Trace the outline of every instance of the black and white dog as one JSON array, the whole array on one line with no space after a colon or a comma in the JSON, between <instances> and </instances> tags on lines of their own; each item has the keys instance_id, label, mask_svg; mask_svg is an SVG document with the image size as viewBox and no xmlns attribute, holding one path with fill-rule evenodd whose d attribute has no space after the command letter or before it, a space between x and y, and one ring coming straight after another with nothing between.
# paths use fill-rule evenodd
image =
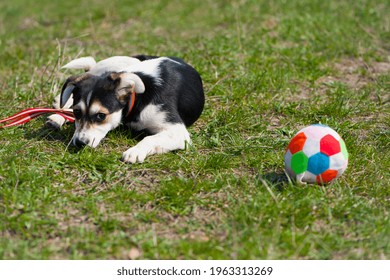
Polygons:
<instances>
[{"instance_id":1,"label":"black and white dog","mask_svg":"<svg viewBox=\"0 0 390 280\"><path fill-rule=\"evenodd\" d=\"M85 69L85 73L68 78L63 86L61 94L55 98L54 108L73 108L75 119L75 132L71 142L75 145L96 147L106 135L110 131L122 123L137 131L146 131L151 135L146 137L136 145L123 153L122 160L129 163L143 162L148 155L164 153L179 149L185 149L186 145L190 143L190 137L186 127L190 126L198 119L202 112L205 100L201 77L195 69L180 59L172 57L160 57L139 55L134 57L112 57L96 63L94 59L90 57L75 59L62 68L75 69ZM59 128L66 122L60 115L53 115L48 118L47 124Z\"/></svg>"}]
</instances>

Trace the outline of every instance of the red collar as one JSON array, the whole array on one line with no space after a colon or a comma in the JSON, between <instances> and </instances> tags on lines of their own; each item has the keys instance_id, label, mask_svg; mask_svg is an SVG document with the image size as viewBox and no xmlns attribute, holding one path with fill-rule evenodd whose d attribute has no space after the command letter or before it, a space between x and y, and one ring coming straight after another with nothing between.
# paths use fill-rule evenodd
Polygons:
<instances>
[{"instance_id":1,"label":"red collar","mask_svg":"<svg viewBox=\"0 0 390 280\"><path fill-rule=\"evenodd\" d=\"M136 94L134 90L131 95L128 103L128 107L129 107L128 111L125 116L126 119L130 114L134 106L135 102L135 98Z\"/></svg>"}]
</instances>

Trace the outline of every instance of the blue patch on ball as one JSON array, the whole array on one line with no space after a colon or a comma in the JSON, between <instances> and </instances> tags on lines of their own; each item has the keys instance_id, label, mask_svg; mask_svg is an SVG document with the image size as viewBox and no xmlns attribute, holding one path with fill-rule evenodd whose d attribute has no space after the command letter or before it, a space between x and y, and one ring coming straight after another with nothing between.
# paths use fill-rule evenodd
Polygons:
<instances>
[{"instance_id":1,"label":"blue patch on ball","mask_svg":"<svg viewBox=\"0 0 390 280\"><path fill-rule=\"evenodd\" d=\"M308 171L315 175L318 175L322 173L328 169L329 167L329 157L326 155L320 152L320 153L315 154L309 158L308 163Z\"/></svg>"}]
</instances>

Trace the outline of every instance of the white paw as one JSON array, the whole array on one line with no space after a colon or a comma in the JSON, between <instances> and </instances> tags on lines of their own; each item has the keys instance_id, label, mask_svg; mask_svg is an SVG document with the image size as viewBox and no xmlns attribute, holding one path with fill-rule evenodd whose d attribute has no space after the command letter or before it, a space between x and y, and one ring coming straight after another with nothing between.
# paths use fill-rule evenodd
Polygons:
<instances>
[{"instance_id":1,"label":"white paw","mask_svg":"<svg viewBox=\"0 0 390 280\"><path fill-rule=\"evenodd\" d=\"M63 117L57 114L52 114L47 118L46 125L52 128L56 129L60 129L66 121Z\"/></svg>"},{"instance_id":2,"label":"white paw","mask_svg":"<svg viewBox=\"0 0 390 280\"><path fill-rule=\"evenodd\" d=\"M180 124L181 125L172 125L171 129L164 130L157 134L145 137L144 139L135 146L129 149L123 153L122 160L123 162L130 163L143 162L147 156L155 154L161 154L169 152L174 150L185 149L187 145L191 143L189 135L184 125Z\"/></svg>"},{"instance_id":3,"label":"white paw","mask_svg":"<svg viewBox=\"0 0 390 280\"><path fill-rule=\"evenodd\" d=\"M127 163L131 163L133 164L138 162L140 163L144 162L144 161L146 157L149 153L148 149L136 147L133 147L124 152L122 156L122 161Z\"/></svg>"}]
</instances>

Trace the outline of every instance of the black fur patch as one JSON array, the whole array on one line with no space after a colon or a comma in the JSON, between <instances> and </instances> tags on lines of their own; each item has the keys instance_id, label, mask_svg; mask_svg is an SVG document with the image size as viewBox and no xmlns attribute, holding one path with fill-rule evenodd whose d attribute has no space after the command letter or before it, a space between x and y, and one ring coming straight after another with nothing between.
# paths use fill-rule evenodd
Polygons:
<instances>
[{"instance_id":1,"label":"black fur patch","mask_svg":"<svg viewBox=\"0 0 390 280\"><path fill-rule=\"evenodd\" d=\"M162 109L167 112L168 118L166 121L173 123L183 123L187 126L192 125L199 117L203 111L205 99L201 77L195 69L180 59L172 57L174 61L168 60L163 61L160 65L160 77L163 82L159 84L154 77L148 76L141 72L135 72L142 80L145 86L145 93L137 95L134 108L126 122L137 121L140 112L149 104L158 105L162 105ZM136 56L139 60L146 59L151 59L156 57L146 56Z\"/></svg>"}]
</instances>

